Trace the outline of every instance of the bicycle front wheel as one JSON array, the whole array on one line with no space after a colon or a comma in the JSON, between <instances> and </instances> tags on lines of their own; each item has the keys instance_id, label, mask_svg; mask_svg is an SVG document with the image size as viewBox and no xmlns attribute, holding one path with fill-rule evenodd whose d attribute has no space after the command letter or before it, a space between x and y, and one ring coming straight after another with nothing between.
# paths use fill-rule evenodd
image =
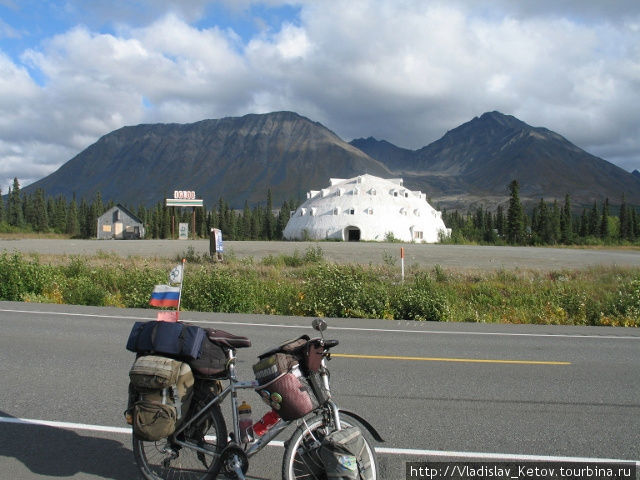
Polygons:
<instances>
[{"instance_id":1,"label":"bicycle front wheel","mask_svg":"<svg viewBox=\"0 0 640 480\"><path fill-rule=\"evenodd\" d=\"M322 415L311 418L298 427L288 442L285 451L282 467L282 480L328 480L318 450L324 437L335 430L334 426L326 423ZM377 480L378 466L372 440L367 431L352 418L347 418L340 414L340 421L343 428L355 426L360 428L365 441L365 455L368 455L372 473L371 480Z\"/></svg>"},{"instance_id":2,"label":"bicycle front wheel","mask_svg":"<svg viewBox=\"0 0 640 480\"><path fill-rule=\"evenodd\" d=\"M223 416L218 405L214 405L199 421L177 436L179 440L188 446L181 445L169 438L165 438L155 442L146 441L133 437L133 452L136 463L143 477L147 480L213 480L213 472L217 472L220 454L227 444L227 431Z\"/></svg>"}]
</instances>

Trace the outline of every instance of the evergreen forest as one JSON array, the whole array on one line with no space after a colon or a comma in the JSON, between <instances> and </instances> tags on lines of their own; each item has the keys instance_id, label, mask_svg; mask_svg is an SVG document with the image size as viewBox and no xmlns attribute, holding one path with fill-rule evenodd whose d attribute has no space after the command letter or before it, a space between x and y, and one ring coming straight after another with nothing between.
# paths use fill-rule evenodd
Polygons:
<instances>
[{"instance_id":1,"label":"evergreen forest","mask_svg":"<svg viewBox=\"0 0 640 480\"><path fill-rule=\"evenodd\" d=\"M619 204L611 205L608 198L594 201L591 207L575 211L568 193L562 202L540 199L538 203L525 209L519 197L519 183L515 180L508 185L509 203L494 210L480 206L469 212L443 211L443 221L452 230L451 237L442 239L444 243L463 244L509 245L631 245L640 243L640 220L635 206L627 204L623 195ZM73 238L97 238L97 218L116 204L112 202L104 202L99 191L92 200L48 196L41 188L32 193L22 192L17 177L6 195L0 194L0 233L27 233L64 235ZM278 209L273 207L270 190L264 204L250 207L247 201L241 211L232 209L222 197L215 206L206 206L195 210L196 234L207 239L211 228L220 228L226 240L280 240L291 213L299 205L296 200L285 201ZM123 205L145 224L146 238L163 239L175 237L176 233L172 231L179 222L191 222L192 209L166 207L162 201L152 207Z\"/></svg>"}]
</instances>

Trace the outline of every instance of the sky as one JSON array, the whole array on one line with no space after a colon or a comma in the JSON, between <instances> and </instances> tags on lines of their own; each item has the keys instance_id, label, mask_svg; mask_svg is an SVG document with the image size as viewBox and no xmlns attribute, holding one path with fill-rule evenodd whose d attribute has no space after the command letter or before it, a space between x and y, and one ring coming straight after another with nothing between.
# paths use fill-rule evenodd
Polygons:
<instances>
[{"instance_id":1,"label":"sky","mask_svg":"<svg viewBox=\"0 0 640 480\"><path fill-rule=\"evenodd\" d=\"M490 0L159 0L0 0L0 187L4 195L16 176L23 187L49 174L103 136L123 126L145 123L188 123L206 119L285 110L294 111L328 127L346 141L369 136L414 150L437 140L450 130L490 110L512 115L531 125L550 128L585 150L630 171L640 168L640 2L636 0Z\"/></svg>"}]
</instances>

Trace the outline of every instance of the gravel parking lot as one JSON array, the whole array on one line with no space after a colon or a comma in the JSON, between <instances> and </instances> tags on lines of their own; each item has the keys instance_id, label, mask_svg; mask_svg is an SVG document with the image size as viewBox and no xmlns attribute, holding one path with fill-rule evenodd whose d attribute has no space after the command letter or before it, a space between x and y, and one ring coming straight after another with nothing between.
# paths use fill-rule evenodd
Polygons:
<instances>
[{"instance_id":1,"label":"gravel parking lot","mask_svg":"<svg viewBox=\"0 0 640 480\"><path fill-rule=\"evenodd\" d=\"M257 261L268 255L293 254L296 250L301 256L310 248L320 247L325 259L339 263L380 264L393 261L400 265L400 248L404 248L406 266L417 264L428 267L438 265L444 268L489 270L496 269L539 269L543 270L578 269L599 265L618 266L640 266L640 251L616 249L584 249L480 246L424 244L368 243L352 242L271 242L251 241L241 242L229 241L224 244L225 254L240 259L250 257ZM209 251L209 240L74 240L22 239L18 240L0 240L0 251L48 254L89 255L100 253L116 254L125 257L133 256L167 258L174 258L184 254L191 249L198 255L207 255Z\"/></svg>"}]
</instances>

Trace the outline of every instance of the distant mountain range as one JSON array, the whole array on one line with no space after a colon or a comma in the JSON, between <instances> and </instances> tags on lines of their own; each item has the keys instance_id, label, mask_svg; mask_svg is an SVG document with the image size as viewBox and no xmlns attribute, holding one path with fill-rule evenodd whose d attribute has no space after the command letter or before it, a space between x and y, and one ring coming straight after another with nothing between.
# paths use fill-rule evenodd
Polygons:
<instances>
[{"instance_id":1,"label":"distant mountain range","mask_svg":"<svg viewBox=\"0 0 640 480\"><path fill-rule=\"evenodd\" d=\"M560 135L545 128L532 127L512 116L490 111L448 132L440 139L418 150L413 151L400 148L389 143L371 138L353 140L351 144L385 164L394 174L401 174L412 183L420 184L431 196L444 204L465 206L476 202L491 203L506 195L507 185L516 178L520 185L520 195L525 200L537 201L541 198L548 200L555 198L562 199L569 192L574 203L589 205L595 200L601 201L608 197L612 203L620 203L623 191L627 200L637 204L640 200L640 174L632 174L579 148Z\"/></svg>"},{"instance_id":2,"label":"distant mountain range","mask_svg":"<svg viewBox=\"0 0 640 480\"><path fill-rule=\"evenodd\" d=\"M124 127L108 134L70 160L52 174L24 188L27 193L41 187L48 194L91 199L100 190L103 199L125 204L150 206L172 195L174 190L193 190L211 208L221 196L234 208L242 208L246 200L251 204L264 202L269 188L272 192L274 207L289 199L305 199L307 190L324 188L332 177L347 178L366 173L382 177L403 177L408 188L424 191L436 207L465 209L480 203L490 207L507 199L507 185L515 178L519 181L522 201L560 198L569 193L574 203L588 205L608 197L611 203L619 203L624 192L627 202L640 205L640 172L630 173L577 147L561 136L544 128L532 127L514 117L495 112L486 113L448 132L440 139L418 150L408 150L375 138L357 139L347 143L322 125L292 112L276 112L202 121L190 124L156 124Z\"/></svg>"}]
</instances>

